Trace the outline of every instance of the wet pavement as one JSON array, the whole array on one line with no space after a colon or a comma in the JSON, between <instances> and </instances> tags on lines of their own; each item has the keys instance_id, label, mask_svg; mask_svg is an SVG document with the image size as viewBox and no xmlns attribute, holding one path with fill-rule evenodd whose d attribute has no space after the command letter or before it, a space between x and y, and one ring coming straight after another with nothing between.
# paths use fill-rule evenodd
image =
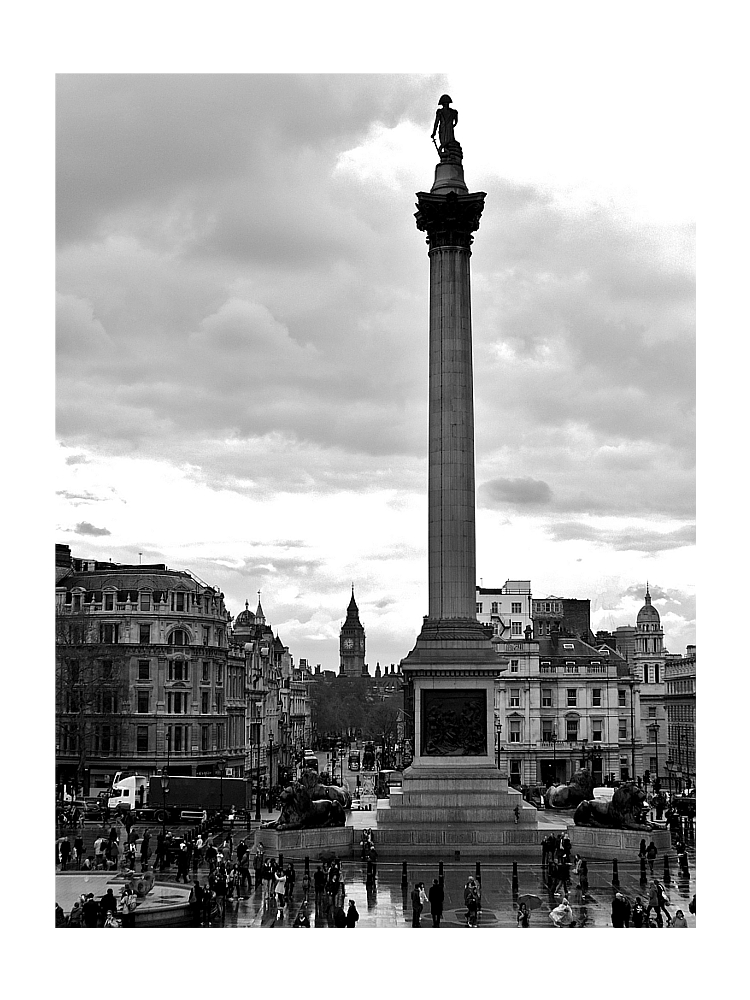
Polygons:
<instances>
[{"instance_id":1,"label":"wet pavement","mask_svg":"<svg viewBox=\"0 0 750 1000\"><path fill-rule=\"evenodd\" d=\"M375 884L371 888L365 884L366 866L357 860L343 860L342 866L345 888L344 911L353 898L360 916L357 928L390 927L412 927L410 894L414 881L423 881L427 889L438 874L438 860L408 865L408 887L401 889L402 864L378 862ZM574 915L575 927L611 927L611 905L613 894L611 862L589 860L589 891L584 899L574 875L568 897ZM481 862L482 905L479 927L516 927L517 906L512 895L512 862ZM263 906L261 890L253 891L248 898L227 902L224 927L291 927L302 902L301 879L304 867L296 864L297 880L291 904L279 918L275 905ZM561 901L562 895L551 895L550 886L541 865L518 863L518 893L538 895L541 906L532 912L531 927L552 927L548 912ZM444 915L441 927L466 927L463 889L467 878L475 873L475 864L446 864L444 868ZM688 904L696 891L694 868L695 857L693 845L688 844L690 876L678 875L675 855L670 856L671 881L665 882L663 859L657 859L654 875L664 882L670 898L669 912L683 909L689 927L695 926L696 919L688 910ZM640 883L640 866L636 858L633 863L619 862L619 889L632 903L638 895L646 906L648 889ZM323 916L314 918L314 901L309 910L311 926L328 928L330 922ZM433 927L427 907L421 918L421 927ZM316 867L311 858L311 874Z\"/></svg>"}]
</instances>

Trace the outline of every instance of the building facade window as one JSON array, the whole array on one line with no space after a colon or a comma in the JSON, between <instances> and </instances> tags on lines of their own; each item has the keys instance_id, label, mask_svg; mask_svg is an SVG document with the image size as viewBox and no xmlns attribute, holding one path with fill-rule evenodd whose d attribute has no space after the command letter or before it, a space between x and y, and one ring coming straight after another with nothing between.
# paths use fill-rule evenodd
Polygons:
<instances>
[{"instance_id":1,"label":"building facade window","mask_svg":"<svg viewBox=\"0 0 750 1000\"><path fill-rule=\"evenodd\" d=\"M216 685L223 685L223 664L217 662L216 667Z\"/></svg>"},{"instance_id":2,"label":"building facade window","mask_svg":"<svg viewBox=\"0 0 750 1000\"><path fill-rule=\"evenodd\" d=\"M476 603L476 613L478 614L483 613L483 604L481 603Z\"/></svg>"},{"instance_id":3,"label":"building facade window","mask_svg":"<svg viewBox=\"0 0 750 1000\"><path fill-rule=\"evenodd\" d=\"M626 693L624 689L618 689L618 707L626 707Z\"/></svg>"},{"instance_id":4,"label":"building facade window","mask_svg":"<svg viewBox=\"0 0 750 1000\"><path fill-rule=\"evenodd\" d=\"M179 660L170 660L168 668L168 680L173 681L185 681L189 680L189 666L187 661Z\"/></svg>"},{"instance_id":5,"label":"building facade window","mask_svg":"<svg viewBox=\"0 0 750 1000\"><path fill-rule=\"evenodd\" d=\"M146 690L138 690L137 695L137 713L141 714L145 714L149 713L150 707L150 693Z\"/></svg>"},{"instance_id":6,"label":"building facade window","mask_svg":"<svg viewBox=\"0 0 750 1000\"><path fill-rule=\"evenodd\" d=\"M139 624L139 643L143 645L151 644L151 628L150 624Z\"/></svg>"},{"instance_id":7,"label":"building facade window","mask_svg":"<svg viewBox=\"0 0 750 1000\"><path fill-rule=\"evenodd\" d=\"M136 745L137 753L142 754L147 754L149 751L149 726L137 726L136 733Z\"/></svg>"},{"instance_id":8,"label":"building facade window","mask_svg":"<svg viewBox=\"0 0 750 1000\"><path fill-rule=\"evenodd\" d=\"M601 707L601 688L592 688L592 705L595 707Z\"/></svg>"},{"instance_id":9,"label":"building facade window","mask_svg":"<svg viewBox=\"0 0 750 1000\"><path fill-rule=\"evenodd\" d=\"M627 738L627 721L624 719L618 719L618 739L622 740Z\"/></svg>"},{"instance_id":10,"label":"building facade window","mask_svg":"<svg viewBox=\"0 0 750 1000\"><path fill-rule=\"evenodd\" d=\"M510 659L510 673L519 673L519 659Z\"/></svg>"},{"instance_id":11,"label":"building facade window","mask_svg":"<svg viewBox=\"0 0 750 1000\"><path fill-rule=\"evenodd\" d=\"M169 634L168 643L171 645L179 645L184 646L189 644L188 636L185 630L181 629L175 629Z\"/></svg>"},{"instance_id":12,"label":"building facade window","mask_svg":"<svg viewBox=\"0 0 750 1000\"><path fill-rule=\"evenodd\" d=\"M114 610L114 594L110 593L104 595L104 611L110 611Z\"/></svg>"},{"instance_id":13,"label":"building facade window","mask_svg":"<svg viewBox=\"0 0 750 1000\"><path fill-rule=\"evenodd\" d=\"M202 683L210 683L210 661L206 660L202 660L202 672L201 679Z\"/></svg>"},{"instance_id":14,"label":"building facade window","mask_svg":"<svg viewBox=\"0 0 750 1000\"><path fill-rule=\"evenodd\" d=\"M140 594L140 611L151 611L151 594L142 592Z\"/></svg>"},{"instance_id":15,"label":"building facade window","mask_svg":"<svg viewBox=\"0 0 750 1000\"><path fill-rule=\"evenodd\" d=\"M552 707L552 689L548 688L542 688L541 695L541 701L542 707Z\"/></svg>"},{"instance_id":16,"label":"building facade window","mask_svg":"<svg viewBox=\"0 0 750 1000\"><path fill-rule=\"evenodd\" d=\"M170 714L187 714L188 710L188 692L170 691L167 694L167 712Z\"/></svg>"},{"instance_id":17,"label":"building facade window","mask_svg":"<svg viewBox=\"0 0 750 1000\"><path fill-rule=\"evenodd\" d=\"M210 749L210 727L207 725L202 725L201 728L201 748L204 753Z\"/></svg>"},{"instance_id":18,"label":"building facade window","mask_svg":"<svg viewBox=\"0 0 750 1000\"><path fill-rule=\"evenodd\" d=\"M491 605L491 613L495 614L499 613L499 609L498 602L492 602Z\"/></svg>"},{"instance_id":19,"label":"building facade window","mask_svg":"<svg viewBox=\"0 0 750 1000\"><path fill-rule=\"evenodd\" d=\"M554 725L552 720L542 720L542 741L546 743L550 743L553 741L554 729Z\"/></svg>"},{"instance_id":20,"label":"building facade window","mask_svg":"<svg viewBox=\"0 0 750 1000\"><path fill-rule=\"evenodd\" d=\"M102 623L100 626L100 642L103 644L116 644L119 640L119 624L115 623Z\"/></svg>"},{"instance_id":21,"label":"building facade window","mask_svg":"<svg viewBox=\"0 0 750 1000\"><path fill-rule=\"evenodd\" d=\"M217 749L222 749L226 746L225 739L225 726L222 722L217 725Z\"/></svg>"},{"instance_id":22,"label":"building facade window","mask_svg":"<svg viewBox=\"0 0 750 1000\"><path fill-rule=\"evenodd\" d=\"M512 602L511 607L511 614L522 614L522 602Z\"/></svg>"},{"instance_id":23,"label":"building facade window","mask_svg":"<svg viewBox=\"0 0 750 1000\"><path fill-rule=\"evenodd\" d=\"M511 624L511 635L522 635L522 622L518 621L513 621Z\"/></svg>"},{"instance_id":24,"label":"building facade window","mask_svg":"<svg viewBox=\"0 0 750 1000\"><path fill-rule=\"evenodd\" d=\"M202 626L203 638L203 645L209 645L210 639L210 626Z\"/></svg>"},{"instance_id":25,"label":"building facade window","mask_svg":"<svg viewBox=\"0 0 750 1000\"><path fill-rule=\"evenodd\" d=\"M566 738L568 742L574 742L578 740L578 733L579 719L566 719Z\"/></svg>"},{"instance_id":26,"label":"building facade window","mask_svg":"<svg viewBox=\"0 0 750 1000\"><path fill-rule=\"evenodd\" d=\"M510 766L509 783L517 785L521 783L521 761L518 759L512 759L510 762Z\"/></svg>"},{"instance_id":27,"label":"building facade window","mask_svg":"<svg viewBox=\"0 0 750 1000\"><path fill-rule=\"evenodd\" d=\"M169 726L167 733L167 737L173 753L184 753L190 750L189 742L190 726Z\"/></svg>"},{"instance_id":28,"label":"building facade window","mask_svg":"<svg viewBox=\"0 0 750 1000\"><path fill-rule=\"evenodd\" d=\"M223 693L217 691L216 696L216 714L223 714L224 708L224 698Z\"/></svg>"},{"instance_id":29,"label":"building facade window","mask_svg":"<svg viewBox=\"0 0 750 1000\"><path fill-rule=\"evenodd\" d=\"M577 689L567 689L567 707L576 707L577 703Z\"/></svg>"},{"instance_id":30,"label":"building facade window","mask_svg":"<svg viewBox=\"0 0 750 1000\"><path fill-rule=\"evenodd\" d=\"M509 698L509 707L520 707L520 689L516 688L511 688Z\"/></svg>"},{"instance_id":31,"label":"building facade window","mask_svg":"<svg viewBox=\"0 0 750 1000\"><path fill-rule=\"evenodd\" d=\"M651 718L656 718L656 707L654 706L649 706L648 711L648 717Z\"/></svg>"},{"instance_id":32,"label":"building facade window","mask_svg":"<svg viewBox=\"0 0 750 1000\"><path fill-rule=\"evenodd\" d=\"M201 691L201 713L205 715L205 714L209 714L210 708L210 691Z\"/></svg>"},{"instance_id":33,"label":"building facade window","mask_svg":"<svg viewBox=\"0 0 750 1000\"><path fill-rule=\"evenodd\" d=\"M138 681L150 681L150 660L138 660Z\"/></svg>"},{"instance_id":34,"label":"building facade window","mask_svg":"<svg viewBox=\"0 0 750 1000\"><path fill-rule=\"evenodd\" d=\"M592 742L603 742L603 720L599 719L592 719Z\"/></svg>"},{"instance_id":35,"label":"building facade window","mask_svg":"<svg viewBox=\"0 0 750 1000\"><path fill-rule=\"evenodd\" d=\"M510 722L509 739L511 743L521 743L521 720L511 720Z\"/></svg>"}]
</instances>

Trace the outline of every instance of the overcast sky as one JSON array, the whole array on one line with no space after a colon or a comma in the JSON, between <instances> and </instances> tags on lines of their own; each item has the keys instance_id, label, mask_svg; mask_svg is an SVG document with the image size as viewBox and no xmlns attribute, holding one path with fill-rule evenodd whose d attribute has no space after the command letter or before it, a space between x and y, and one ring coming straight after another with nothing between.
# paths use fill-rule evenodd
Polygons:
<instances>
[{"instance_id":1,"label":"overcast sky","mask_svg":"<svg viewBox=\"0 0 750 1000\"><path fill-rule=\"evenodd\" d=\"M634 623L648 578L672 653L695 641L694 492L694 179L690 166L690 79L663 75L644 44L637 74L624 74L627 55L598 52L596 63L534 64L507 49L492 75L341 75L59 76L57 86L57 541L69 544L75 555L186 568L224 591L231 614L261 598L268 619L295 656L337 670L339 631L354 582L371 665L396 663L411 650L427 607L427 247L414 222L415 193L432 185L436 155L430 136L438 96L453 96L468 188L488 192L472 258L477 486L477 582L497 587L507 579L531 579L533 595L591 598L593 629Z\"/></svg>"}]
</instances>

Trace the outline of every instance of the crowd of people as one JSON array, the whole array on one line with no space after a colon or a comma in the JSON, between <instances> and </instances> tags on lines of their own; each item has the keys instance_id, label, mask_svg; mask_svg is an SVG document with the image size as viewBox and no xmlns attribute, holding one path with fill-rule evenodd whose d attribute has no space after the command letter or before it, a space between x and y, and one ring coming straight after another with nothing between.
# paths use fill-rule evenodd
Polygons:
<instances>
[{"instance_id":1,"label":"crowd of people","mask_svg":"<svg viewBox=\"0 0 750 1000\"><path fill-rule=\"evenodd\" d=\"M55 927L134 927L137 902L136 894L129 885L123 885L118 898L110 886L98 901L92 893L81 894L78 900L76 900L67 916L59 904L55 903Z\"/></svg>"}]
</instances>

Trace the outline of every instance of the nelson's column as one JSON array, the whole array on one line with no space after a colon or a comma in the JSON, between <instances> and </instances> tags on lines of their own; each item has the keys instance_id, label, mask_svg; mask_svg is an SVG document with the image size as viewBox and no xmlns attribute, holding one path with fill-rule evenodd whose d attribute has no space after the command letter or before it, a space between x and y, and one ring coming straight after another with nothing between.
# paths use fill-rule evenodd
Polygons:
<instances>
[{"instance_id":1,"label":"nelson's column","mask_svg":"<svg viewBox=\"0 0 750 1000\"><path fill-rule=\"evenodd\" d=\"M429 315L428 612L414 647L400 665L405 678L405 709L414 744L414 761L404 774L402 792L392 791L390 807L377 810L377 842L386 852L417 853L468 850L472 855L502 853L505 845L516 854L522 844L536 851L536 812L496 769L494 742L494 682L508 662L500 660L491 642L492 630L478 622L475 615L476 569L473 387L470 282L471 245L484 208L485 192L470 193L464 181L461 147L453 135L458 116L447 94L440 98L433 131L440 160L430 192L417 193L416 225L427 237L430 272Z\"/></svg>"}]
</instances>

